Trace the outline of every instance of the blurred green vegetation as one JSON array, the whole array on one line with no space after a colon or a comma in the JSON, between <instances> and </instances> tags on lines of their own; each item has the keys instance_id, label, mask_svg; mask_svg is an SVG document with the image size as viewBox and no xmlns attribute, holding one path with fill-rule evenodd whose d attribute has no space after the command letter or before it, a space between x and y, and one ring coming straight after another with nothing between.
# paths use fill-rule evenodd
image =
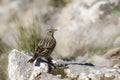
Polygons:
<instances>
[{"instance_id":1,"label":"blurred green vegetation","mask_svg":"<svg viewBox=\"0 0 120 80\"><path fill-rule=\"evenodd\" d=\"M7 80L7 70L8 58L7 56L9 55L7 54L10 49L10 48L7 44L2 41L2 39L0 39L0 80Z\"/></svg>"},{"instance_id":2,"label":"blurred green vegetation","mask_svg":"<svg viewBox=\"0 0 120 80\"><path fill-rule=\"evenodd\" d=\"M7 72L8 59L7 55L8 56L7 52L6 54L2 54L2 56L0 56L0 80L7 80L8 77L7 76L8 73Z\"/></svg>"},{"instance_id":3,"label":"blurred green vegetation","mask_svg":"<svg viewBox=\"0 0 120 80\"><path fill-rule=\"evenodd\" d=\"M32 24L27 27L26 27L19 22L18 26L17 24L18 36L15 37L15 40L17 44L17 48L21 50L24 50L28 52L34 52L35 47L38 43L41 37L40 33L41 31L40 27L37 25L37 20L34 19Z\"/></svg>"},{"instance_id":4,"label":"blurred green vegetation","mask_svg":"<svg viewBox=\"0 0 120 80\"><path fill-rule=\"evenodd\" d=\"M7 52L10 47L0 39L0 55L6 52Z\"/></svg>"},{"instance_id":5,"label":"blurred green vegetation","mask_svg":"<svg viewBox=\"0 0 120 80\"><path fill-rule=\"evenodd\" d=\"M109 11L112 13L116 15L120 16L120 7L116 7L114 8L113 8Z\"/></svg>"}]
</instances>

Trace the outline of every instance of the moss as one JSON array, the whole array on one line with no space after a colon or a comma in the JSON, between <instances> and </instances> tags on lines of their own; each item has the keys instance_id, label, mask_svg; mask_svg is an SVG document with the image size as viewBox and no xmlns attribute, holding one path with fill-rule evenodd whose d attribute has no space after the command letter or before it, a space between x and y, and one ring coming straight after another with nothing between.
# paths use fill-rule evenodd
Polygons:
<instances>
[{"instance_id":1,"label":"moss","mask_svg":"<svg viewBox=\"0 0 120 80\"><path fill-rule=\"evenodd\" d=\"M64 68L55 68L57 69L53 69L50 73L54 75L59 75L60 73L61 77L62 78L66 78L67 77L65 71L64 73Z\"/></svg>"}]
</instances>

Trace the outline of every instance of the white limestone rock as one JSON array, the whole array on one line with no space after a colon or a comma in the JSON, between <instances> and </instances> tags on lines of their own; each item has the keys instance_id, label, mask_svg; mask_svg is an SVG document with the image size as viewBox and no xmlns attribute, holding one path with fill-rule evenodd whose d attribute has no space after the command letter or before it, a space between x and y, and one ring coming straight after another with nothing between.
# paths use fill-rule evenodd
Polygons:
<instances>
[{"instance_id":1,"label":"white limestone rock","mask_svg":"<svg viewBox=\"0 0 120 80\"><path fill-rule=\"evenodd\" d=\"M15 49L13 50L12 50L8 57L9 61L8 62L8 71L9 79L12 80L29 80L27 79L31 80L35 78L33 77L35 77L39 74L41 73L48 72L48 64L44 62L38 63L41 65L39 66L34 66L35 64L36 63L32 64L28 64L27 61L31 58L30 54L27 53L23 51L21 52Z\"/></svg>"},{"instance_id":2,"label":"white limestone rock","mask_svg":"<svg viewBox=\"0 0 120 80\"><path fill-rule=\"evenodd\" d=\"M31 57L26 54L28 53L18 51L18 50L15 49L13 50L9 53L8 60L9 60L8 63L8 75L10 80L27 80L30 76L32 72L33 66L26 63L27 61L27 60Z\"/></svg>"},{"instance_id":3,"label":"white limestone rock","mask_svg":"<svg viewBox=\"0 0 120 80\"><path fill-rule=\"evenodd\" d=\"M21 51L21 52L15 49L13 50L9 53L8 60L9 60L8 63L8 74L9 80L70 80L68 79L61 79L61 78L60 74L59 76L54 76L51 74L47 74L48 70L49 72L49 67L53 68L47 64L47 63L43 61L39 62L38 60L38 62L36 61L32 64L27 63L27 61L32 57L30 56L34 54L30 54L29 52L29 54L23 51ZM43 60L45 59L43 58L42 58Z\"/></svg>"},{"instance_id":4,"label":"white limestone rock","mask_svg":"<svg viewBox=\"0 0 120 80\"><path fill-rule=\"evenodd\" d=\"M69 80L73 79L82 80L103 80L107 78L107 79L109 78L113 80L120 80L120 68L116 67L118 68L108 67L102 66L102 64L101 62L101 66L96 66L89 64L83 64L75 61L71 61L67 62L69 61L57 60L53 62L56 64L58 64L59 68L63 68L65 73L66 73L66 77L65 78L61 78L61 77L60 73L59 75L54 75L47 73L49 69L48 64L45 62L40 62L39 64L39 61L37 66L36 64L36 60L33 65L26 63L31 57L30 54L27 53L23 51L21 52L15 49L13 50L9 53L8 60L9 60L8 63L8 72L9 80ZM63 66L59 65L62 64Z\"/></svg>"},{"instance_id":5,"label":"white limestone rock","mask_svg":"<svg viewBox=\"0 0 120 80\"><path fill-rule=\"evenodd\" d=\"M66 74L67 74L68 78L77 78L77 80L104 80L102 78L104 77L109 78L113 78L112 80L119 80L120 78L120 69L119 68L105 67L101 67L97 66L93 67L88 66L74 65L70 65L68 69L65 70ZM112 77L114 76L114 78Z\"/></svg>"}]
</instances>

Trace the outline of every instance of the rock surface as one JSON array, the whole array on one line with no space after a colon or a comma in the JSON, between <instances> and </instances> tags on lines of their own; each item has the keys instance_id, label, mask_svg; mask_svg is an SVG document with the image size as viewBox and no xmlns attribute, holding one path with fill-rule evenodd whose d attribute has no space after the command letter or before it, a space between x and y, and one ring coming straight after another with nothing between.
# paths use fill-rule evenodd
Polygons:
<instances>
[{"instance_id":1,"label":"rock surface","mask_svg":"<svg viewBox=\"0 0 120 80\"><path fill-rule=\"evenodd\" d=\"M68 69L65 70L65 72L66 72L68 77L71 78L77 78L77 80L106 80L101 78L105 77L108 78L113 78L109 80L119 80L120 78L120 69L113 68L107 67L101 67L97 66L93 67L86 66L74 65L70 65Z\"/></svg>"},{"instance_id":2,"label":"rock surface","mask_svg":"<svg viewBox=\"0 0 120 80\"><path fill-rule=\"evenodd\" d=\"M25 52L21 52L17 50L13 49L15 50L12 50L8 57L9 59L8 64L9 62L8 66L8 70L9 78L11 80L27 80L30 76L32 72L33 66L26 63L30 56L26 55L26 53Z\"/></svg>"},{"instance_id":3,"label":"rock surface","mask_svg":"<svg viewBox=\"0 0 120 80\"><path fill-rule=\"evenodd\" d=\"M36 64L31 65L25 62L31 57L31 55L23 51L21 52L15 49L10 52L12 53L10 53L8 58L9 58L8 70L9 80L73 80L71 79L79 80L120 80L120 68L116 68L101 66L95 66L81 65L69 64L64 70L65 75L66 73L66 78L61 78L61 75L54 75L47 73L48 69L48 64L44 62L45 63L40 63L40 66L33 66ZM62 60L56 60L56 63L69 63L71 62L67 62ZM76 61L72 61L73 64Z\"/></svg>"}]
</instances>

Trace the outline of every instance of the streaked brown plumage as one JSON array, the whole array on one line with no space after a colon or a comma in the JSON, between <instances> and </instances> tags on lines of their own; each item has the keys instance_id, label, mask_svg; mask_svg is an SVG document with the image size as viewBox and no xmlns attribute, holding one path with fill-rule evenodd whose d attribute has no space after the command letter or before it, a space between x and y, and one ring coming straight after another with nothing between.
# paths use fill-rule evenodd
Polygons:
<instances>
[{"instance_id":1,"label":"streaked brown plumage","mask_svg":"<svg viewBox=\"0 0 120 80\"><path fill-rule=\"evenodd\" d=\"M54 32L58 30L56 29L48 29L46 36L42 39L40 41L38 45L35 49L35 51L34 56L27 62L29 63L33 63L35 59L42 57L44 57L49 58L53 50L56 45L56 41L54 37Z\"/></svg>"}]
</instances>

